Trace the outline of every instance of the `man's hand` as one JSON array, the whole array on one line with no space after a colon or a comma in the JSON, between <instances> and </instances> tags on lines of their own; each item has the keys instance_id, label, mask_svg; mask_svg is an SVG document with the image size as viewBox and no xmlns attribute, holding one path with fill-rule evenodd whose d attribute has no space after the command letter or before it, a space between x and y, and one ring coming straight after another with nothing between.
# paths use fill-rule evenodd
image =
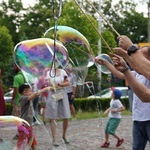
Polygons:
<instances>
[{"instance_id":1,"label":"man's hand","mask_svg":"<svg viewBox=\"0 0 150 150\"><path fill-rule=\"evenodd\" d=\"M99 58L95 57L95 62L101 65L107 65L105 64L110 63L108 61L101 58Z\"/></svg>"},{"instance_id":2,"label":"man's hand","mask_svg":"<svg viewBox=\"0 0 150 150\"><path fill-rule=\"evenodd\" d=\"M118 71L122 71L127 65L123 58L115 54L112 54L112 58L114 65L114 66Z\"/></svg>"},{"instance_id":3,"label":"man's hand","mask_svg":"<svg viewBox=\"0 0 150 150\"><path fill-rule=\"evenodd\" d=\"M116 52L116 54L124 58L127 56L128 56L127 51L123 49L120 47L116 47L112 49Z\"/></svg>"},{"instance_id":4,"label":"man's hand","mask_svg":"<svg viewBox=\"0 0 150 150\"><path fill-rule=\"evenodd\" d=\"M133 45L132 41L126 36L124 35L122 35L118 37L119 41L119 46L123 49L127 51L130 46Z\"/></svg>"}]
</instances>

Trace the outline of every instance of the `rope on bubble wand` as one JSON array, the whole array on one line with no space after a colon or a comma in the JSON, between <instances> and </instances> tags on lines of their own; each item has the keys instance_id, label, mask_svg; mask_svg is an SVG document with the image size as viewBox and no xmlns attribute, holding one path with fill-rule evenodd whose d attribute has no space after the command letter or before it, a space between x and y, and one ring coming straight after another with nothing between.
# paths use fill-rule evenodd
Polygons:
<instances>
[{"instance_id":1,"label":"rope on bubble wand","mask_svg":"<svg viewBox=\"0 0 150 150\"><path fill-rule=\"evenodd\" d=\"M99 32L92 22L82 9L78 3L77 0L74 0L76 4L80 10L84 15L92 26L97 33L104 42L107 48L112 52L112 50L109 46L108 44L103 37ZM98 125L99 123L98 128L102 123L100 120L101 116L100 118L100 111L102 110L102 106L100 102L101 101L98 101L95 97L98 112L99 114L99 116ZM91 92L91 89L89 88L93 88L94 91L94 86L90 86L87 84L86 84L90 92ZM95 93L96 92L92 93L95 94Z\"/></svg>"},{"instance_id":2,"label":"rope on bubble wand","mask_svg":"<svg viewBox=\"0 0 150 150\"><path fill-rule=\"evenodd\" d=\"M109 22L102 14L101 12L96 9L94 5L87 0L86 0L94 9L107 23L111 28L117 35L117 36L121 36L120 35Z\"/></svg>"},{"instance_id":3,"label":"rope on bubble wand","mask_svg":"<svg viewBox=\"0 0 150 150\"><path fill-rule=\"evenodd\" d=\"M98 122L98 127L102 124L100 115L102 108L102 106L99 100L96 99L96 98L95 96L96 103L98 114L99 115ZM92 95L95 95L95 89L92 81L88 81L87 83L86 81L86 86L87 86L89 90ZM92 91L93 89L93 93ZM91 91L91 89L92 89L92 90Z\"/></svg>"},{"instance_id":4,"label":"rope on bubble wand","mask_svg":"<svg viewBox=\"0 0 150 150\"><path fill-rule=\"evenodd\" d=\"M78 3L77 0L74 0L76 4L80 10L84 15L89 22L97 33L103 41L109 50L112 51L112 50L106 41L97 29L89 18L82 9Z\"/></svg>"},{"instance_id":5,"label":"rope on bubble wand","mask_svg":"<svg viewBox=\"0 0 150 150\"><path fill-rule=\"evenodd\" d=\"M58 7L59 11L58 12L58 16L56 12L56 11L54 7L55 7L54 4L54 0L52 0L53 13L54 25L54 54L52 62L52 64L49 75L52 77L51 70L53 70L53 66L55 71L54 73L54 77L53 75L54 78L56 76L55 63L56 51L56 47L57 33L57 22L61 15L62 11L62 3L63 5L62 0L59 1L59 6ZM54 120L55 125L58 126L57 122L58 121ZM67 148L65 144L65 142L62 143L65 145L65 149L67 150ZM54 150L54 147L53 148Z\"/></svg>"},{"instance_id":6,"label":"rope on bubble wand","mask_svg":"<svg viewBox=\"0 0 150 150\"><path fill-rule=\"evenodd\" d=\"M62 0L59 1L58 11L59 9L58 14L59 15L57 15L55 7L54 0L52 0L52 8L53 12L54 26L54 54L52 60L52 64L49 75L51 76L49 77L55 77L56 76L55 63L56 51L56 47L57 33L57 22L60 17L62 13ZM51 72L53 69L54 67L55 72L54 70L54 75L52 76Z\"/></svg>"}]
</instances>

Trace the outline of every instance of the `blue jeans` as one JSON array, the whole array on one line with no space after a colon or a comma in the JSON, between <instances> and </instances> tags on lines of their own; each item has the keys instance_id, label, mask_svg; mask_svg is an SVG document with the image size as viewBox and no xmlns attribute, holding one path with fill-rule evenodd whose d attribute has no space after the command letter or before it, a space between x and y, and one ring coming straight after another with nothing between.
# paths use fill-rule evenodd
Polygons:
<instances>
[{"instance_id":1,"label":"blue jeans","mask_svg":"<svg viewBox=\"0 0 150 150\"><path fill-rule=\"evenodd\" d=\"M133 124L133 132L132 130L133 137L132 150L145 150L145 148L148 140L150 143L150 120L148 121L134 121Z\"/></svg>"}]
</instances>

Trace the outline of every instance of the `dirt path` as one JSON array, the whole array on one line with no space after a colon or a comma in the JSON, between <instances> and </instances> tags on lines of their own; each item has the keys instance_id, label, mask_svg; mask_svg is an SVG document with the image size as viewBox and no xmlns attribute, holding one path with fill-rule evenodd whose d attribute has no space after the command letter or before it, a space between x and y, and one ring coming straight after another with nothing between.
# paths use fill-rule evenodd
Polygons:
<instances>
[{"instance_id":1,"label":"dirt path","mask_svg":"<svg viewBox=\"0 0 150 150\"><path fill-rule=\"evenodd\" d=\"M47 122L46 128L39 126L33 126L36 137L39 144L39 150L98 150L103 149L99 146L103 143L104 139L104 130L107 119L108 118L101 118L100 120L98 119L81 120L81 121L77 120L69 122L69 127L67 133L67 138L69 138L70 142L68 145L64 144L64 143L61 138L62 138L62 122L58 122L57 129L57 140L60 144L61 145L57 148L51 146L51 137L49 133L50 129L50 126ZM123 117L120 125L118 128L117 133L125 140L123 144L118 148L115 146L117 142L111 135L110 138L110 144L111 142L109 149L114 150L131 150L131 141L132 121L131 116L127 117ZM16 133L16 129L12 129L8 128L9 129L1 129L0 132L0 137L3 138L4 142L0 144L0 150L12 150L14 145L15 145L16 141L12 140L12 138ZM147 146L146 150L150 149L148 145Z\"/></svg>"}]
</instances>

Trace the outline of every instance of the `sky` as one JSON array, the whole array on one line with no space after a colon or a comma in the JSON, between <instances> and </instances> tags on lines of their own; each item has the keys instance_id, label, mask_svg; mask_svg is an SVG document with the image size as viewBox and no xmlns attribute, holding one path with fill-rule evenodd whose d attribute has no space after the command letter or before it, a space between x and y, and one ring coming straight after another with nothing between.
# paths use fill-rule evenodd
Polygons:
<instances>
[{"instance_id":1,"label":"sky","mask_svg":"<svg viewBox=\"0 0 150 150\"><path fill-rule=\"evenodd\" d=\"M139 11L137 12L144 12L145 15L147 15L148 9L147 11L147 6L146 1L143 5L140 1L142 0L132 0L135 1L137 3L139 3L136 9ZM28 5L33 5L34 4L36 0L22 0L26 8ZM113 3L116 3L118 1L114 0L113 1ZM101 0L100 0L98 1L103 1ZM0 0L0 1L1 1L2 0Z\"/></svg>"},{"instance_id":2,"label":"sky","mask_svg":"<svg viewBox=\"0 0 150 150\"><path fill-rule=\"evenodd\" d=\"M132 0L135 1L136 3L140 3L138 5L137 8L136 8L138 12L144 12L145 16L147 16L147 12L149 11L147 10L147 5L146 2L143 4L140 2L141 0ZM36 3L36 0L22 0L24 4L25 7L28 7L28 5L31 5L32 6L34 3ZM113 3L116 3L117 1L116 0L113 0ZM102 2L103 0L97 0ZM0 3L2 0L0 0ZM146 0L145 1L146 1Z\"/></svg>"},{"instance_id":3,"label":"sky","mask_svg":"<svg viewBox=\"0 0 150 150\"><path fill-rule=\"evenodd\" d=\"M35 0L22 0L24 4L25 8L26 7L29 5L31 5L32 6L35 2Z\"/></svg>"},{"instance_id":4,"label":"sky","mask_svg":"<svg viewBox=\"0 0 150 150\"><path fill-rule=\"evenodd\" d=\"M146 17L148 12L147 5L146 1L149 1L147 0L143 0L144 2L145 3L141 3L142 0L132 0L136 3L138 3L136 10L141 13L142 11L145 15ZM113 0L113 2L114 4L118 2L119 1Z\"/></svg>"}]
</instances>

